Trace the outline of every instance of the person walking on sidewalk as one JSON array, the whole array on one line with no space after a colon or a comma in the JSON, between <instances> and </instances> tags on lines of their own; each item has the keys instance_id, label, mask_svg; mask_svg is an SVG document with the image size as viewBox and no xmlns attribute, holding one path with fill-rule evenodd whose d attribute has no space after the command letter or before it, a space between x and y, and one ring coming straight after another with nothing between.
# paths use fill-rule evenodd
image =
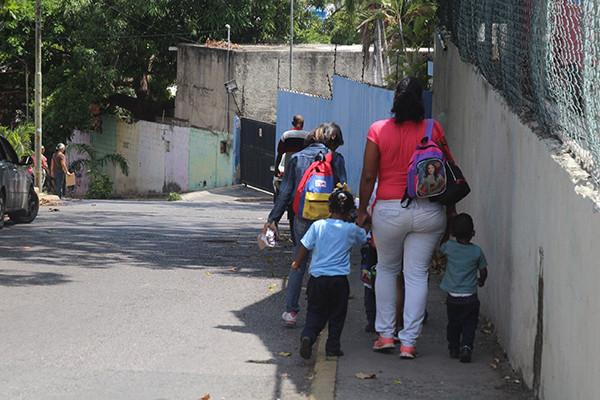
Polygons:
<instances>
[{"instance_id":1,"label":"person walking on sidewalk","mask_svg":"<svg viewBox=\"0 0 600 400\"><path fill-rule=\"evenodd\" d=\"M445 213L442 205L425 199L414 199L408 204L402 200L407 184L407 169L412 153L425 134L426 124L422 99L422 87L416 78L403 78L396 87L392 111L395 117L372 123L367 136L360 186L357 222L359 226L366 226L371 218L366 209L377 179L377 202L372 213L372 230L378 255L377 278L375 282L376 302L376 318L375 329L380 334L372 349L377 351L393 349L397 293L396 281L399 274L403 273L405 285L405 298L403 316L403 329L396 334L401 343L400 354L401 358L416 358L416 345L422 329L428 290L428 268L434 249L445 231L447 219L455 215L455 206L448 206ZM444 133L439 123L435 122L431 139L437 142L444 138Z\"/></svg>"},{"instance_id":2,"label":"person walking on sidewalk","mask_svg":"<svg viewBox=\"0 0 600 400\"><path fill-rule=\"evenodd\" d=\"M448 320L447 335L449 354L451 358L458 358L462 362L470 362L478 320L480 304L477 294L477 286L482 287L487 279L487 263L484 253L480 247L470 242L475 233L472 217L464 212L454 218L451 223L451 232L457 241L445 241L440 247L441 254L446 256L447 260L446 271L441 283L440 287L448 293L446 301Z\"/></svg>"},{"instance_id":3,"label":"person walking on sidewalk","mask_svg":"<svg viewBox=\"0 0 600 400\"><path fill-rule=\"evenodd\" d=\"M277 169L284 155L286 156L286 169L291 156L297 152L301 151L305 147L304 143L305 139L309 132L308 132L303 129L304 123L304 118L300 115L296 115L293 117L292 124L293 128L283 133L278 143L274 174L281 177L283 173Z\"/></svg>"},{"instance_id":4,"label":"person walking on sidewalk","mask_svg":"<svg viewBox=\"0 0 600 400\"><path fill-rule=\"evenodd\" d=\"M294 154L291 158L283 178L279 195L276 200L263 228L263 234L274 224L280 220L289 204L293 203L296 190L305 172L320 153L325 154L333 152L344 143L342 132L338 125L332 122L328 122L317 127L306 136L305 143L306 147L301 151ZM281 316L287 327L296 327L297 314L300 310L299 300L302 284L307 262L306 256L295 270L291 269L289 273L286 294L285 312ZM301 245L300 240L308 230L314 221L301 218L297 214L294 218L294 259L297 255ZM332 167L340 182L346 182L347 180L344 158L339 152L334 159Z\"/></svg>"},{"instance_id":5,"label":"person walking on sidewalk","mask_svg":"<svg viewBox=\"0 0 600 400\"><path fill-rule=\"evenodd\" d=\"M308 132L303 129L304 125L304 118L300 115L294 115L292 122L293 129L284 132L281 137L277 147L277 154L274 169L275 180L281 181L281 179L286 170L292 155L304 149L305 147L305 140ZM287 211L287 218L289 222L292 239L295 244L294 230L293 226L294 222L294 213L292 204L289 204ZM275 202L280 190L280 184L278 185L274 185L275 189L274 201ZM279 169L280 163L285 155L284 170L282 171Z\"/></svg>"},{"instance_id":6,"label":"person walking on sidewalk","mask_svg":"<svg viewBox=\"0 0 600 400\"><path fill-rule=\"evenodd\" d=\"M314 250L309 269L310 276L307 289L308 301L306 324L301 335L300 353L303 358L310 359L312 352L312 347L320 333L328 322L328 338L326 344L326 356L342 356L340 340L347 312L350 287L347 277L350 273L350 252L353 245L366 243L367 237L366 231L353 223L349 222L350 214L354 209L354 201L352 196L349 192L342 189L337 189L329 196L329 210L331 214L330 218L319 220L312 224L302 239L296 258L292 265L293 270L298 271L303 260L307 258L309 250Z\"/></svg>"}]
</instances>

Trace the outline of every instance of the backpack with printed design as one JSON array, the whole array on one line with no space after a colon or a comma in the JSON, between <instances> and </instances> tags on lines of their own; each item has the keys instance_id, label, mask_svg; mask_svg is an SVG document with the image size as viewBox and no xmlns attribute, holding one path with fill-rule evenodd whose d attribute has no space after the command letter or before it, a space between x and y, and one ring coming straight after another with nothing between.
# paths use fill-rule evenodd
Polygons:
<instances>
[{"instance_id":1,"label":"backpack with printed design","mask_svg":"<svg viewBox=\"0 0 600 400\"><path fill-rule=\"evenodd\" d=\"M437 196L443 193L446 189L446 174L444 162L444 155L441 149L432 140L432 135L434 123L434 119L428 119L427 122L425 135L414 151L409 162L408 167L407 186L404 198L427 198Z\"/></svg>"},{"instance_id":2,"label":"backpack with printed design","mask_svg":"<svg viewBox=\"0 0 600 400\"><path fill-rule=\"evenodd\" d=\"M296 190L293 203L293 209L296 215L304 219L313 220L328 218L330 215L328 203L329 197L335 188L339 180L334 171L333 167L333 163L335 159L336 152L329 152L324 157L322 152L315 157L315 161L307 168Z\"/></svg>"}]
</instances>

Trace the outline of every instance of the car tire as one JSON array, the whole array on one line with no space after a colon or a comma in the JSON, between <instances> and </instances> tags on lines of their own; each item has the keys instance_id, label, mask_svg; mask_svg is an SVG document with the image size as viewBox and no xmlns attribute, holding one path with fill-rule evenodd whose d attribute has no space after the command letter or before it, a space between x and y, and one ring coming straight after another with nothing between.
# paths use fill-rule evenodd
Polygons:
<instances>
[{"instance_id":1,"label":"car tire","mask_svg":"<svg viewBox=\"0 0 600 400\"><path fill-rule=\"evenodd\" d=\"M29 190L27 202L27 209L25 213L21 214L14 215L10 215L11 219L16 223L31 223L37 216L39 209L39 198L32 186Z\"/></svg>"},{"instance_id":2,"label":"car tire","mask_svg":"<svg viewBox=\"0 0 600 400\"><path fill-rule=\"evenodd\" d=\"M1 230L4 226L5 210L5 195L3 191L1 194L0 192L0 228Z\"/></svg>"}]
</instances>

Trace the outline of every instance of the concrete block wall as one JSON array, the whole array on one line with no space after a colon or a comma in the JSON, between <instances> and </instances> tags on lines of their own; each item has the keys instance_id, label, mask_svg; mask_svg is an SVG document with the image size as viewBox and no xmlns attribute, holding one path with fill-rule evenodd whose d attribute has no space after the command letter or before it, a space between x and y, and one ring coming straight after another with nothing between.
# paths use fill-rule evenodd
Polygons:
<instances>
[{"instance_id":1,"label":"concrete block wall","mask_svg":"<svg viewBox=\"0 0 600 400\"><path fill-rule=\"evenodd\" d=\"M190 152L189 148L190 138L190 129L171 125L168 125L163 130L166 151L165 158L165 188L162 190L166 193L174 191L179 191L183 188L188 188L188 180L189 176L188 171Z\"/></svg>"},{"instance_id":2,"label":"concrete block wall","mask_svg":"<svg viewBox=\"0 0 600 400\"><path fill-rule=\"evenodd\" d=\"M70 171L76 174L76 185L73 193L77 196L82 196L87 189L89 182L89 178L84 173L84 171L74 171L69 167ZM67 147L66 158L67 167L73 162L86 156L78 152L70 150ZM79 143L90 145L91 142L90 133L77 130L73 134L79 138ZM50 166L50 158L48 161Z\"/></svg>"},{"instance_id":3,"label":"concrete block wall","mask_svg":"<svg viewBox=\"0 0 600 400\"><path fill-rule=\"evenodd\" d=\"M165 156L166 150L163 138L163 125L145 121L138 122L139 127L138 138L138 161L139 167L137 181L138 190L142 188L150 193L162 193L163 188L165 181Z\"/></svg>"},{"instance_id":4,"label":"concrete block wall","mask_svg":"<svg viewBox=\"0 0 600 400\"><path fill-rule=\"evenodd\" d=\"M118 168L112 167L105 168L115 184L115 194L127 196L207 189L232 185L233 162L232 134L141 121L133 123L118 120L113 116L106 116L103 120L103 131L93 133L76 131L71 142L80 143L90 143L100 155L118 152L126 158L129 168L129 175L125 176ZM87 189L87 181L82 181L77 193L81 196Z\"/></svg>"},{"instance_id":5,"label":"concrete block wall","mask_svg":"<svg viewBox=\"0 0 600 400\"><path fill-rule=\"evenodd\" d=\"M227 104L227 93L224 84L227 80L227 50L222 48L212 48L200 45L180 44L178 48L178 83L175 112L175 119L179 122L193 127L215 131L227 131L229 113L229 131L233 131L232 126L234 115L241 116L269 123L275 123L277 111L277 89L289 89L289 46L259 46L245 45L241 48L232 49L229 54L229 78L235 79L238 90L231 94ZM338 46L337 50L333 45L301 45L293 47L293 89L323 97L331 97L332 78L334 74L342 75L356 80L363 80L363 62L361 46ZM365 81L369 83L369 78L365 76Z\"/></svg>"},{"instance_id":6,"label":"concrete block wall","mask_svg":"<svg viewBox=\"0 0 600 400\"><path fill-rule=\"evenodd\" d=\"M597 398L600 388L598 359L600 350L597 333L600 328L600 304L597 293L597 284L600 280L596 240L600 235L600 196L590 183L589 177L563 149L555 139L542 139L509 110L504 101L472 66L461 61L456 47L449 43L447 51L435 51L433 117L439 120L446 132L452 153L468 179L473 191L466 199L457 205L458 212L469 212L474 218L476 234L473 240L483 248L489 264L489 279L480 292L483 313L493 321L501 344L506 351L514 367L521 371L527 385L535 388L540 399L552 400Z\"/></svg>"},{"instance_id":7,"label":"concrete block wall","mask_svg":"<svg viewBox=\"0 0 600 400\"><path fill-rule=\"evenodd\" d=\"M115 186L115 192L124 195L131 195L136 193L138 189L137 178L139 175L139 162L138 158L139 150L139 124L135 123L125 123L121 122L117 123L115 118L105 118L104 121L110 120L114 125L115 129L113 134L117 137L116 152L124 156L127 161L129 169L129 173L126 177L119 168L116 169L114 178ZM108 133L104 128L103 122L103 134Z\"/></svg>"},{"instance_id":8,"label":"concrete block wall","mask_svg":"<svg viewBox=\"0 0 600 400\"><path fill-rule=\"evenodd\" d=\"M201 190L206 188L210 188L228 186L232 185L232 178L233 152L232 147L228 145L225 153L221 154L221 142L232 143L232 135L222 132L212 132L192 128L190 129L189 190Z\"/></svg>"}]
</instances>

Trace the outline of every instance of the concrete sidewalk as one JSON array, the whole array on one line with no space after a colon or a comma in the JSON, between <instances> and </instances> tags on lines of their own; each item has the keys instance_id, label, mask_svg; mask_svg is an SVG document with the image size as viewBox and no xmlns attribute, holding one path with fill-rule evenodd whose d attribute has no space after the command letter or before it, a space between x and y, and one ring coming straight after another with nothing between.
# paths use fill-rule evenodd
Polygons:
<instances>
[{"instance_id":1,"label":"concrete sidewalk","mask_svg":"<svg viewBox=\"0 0 600 400\"><path fill-rule=\"evenodd\" d=\"M493 326L481 316L476 339L472 362L467 364L449 358L447 349L445 293L439 287L442 276L431 270L427 308L429 316L418 344L420 356L414 360L399 359L399 344L391 353L378 353L371 350L376 335L365 332L366 318L364 310L364 287L360 278L360 251L355 247L351 257L352 266L349 278L351 290L348 313L342 337L342 349L346 355L339 357L326 357L324 347L326 332L322 333L318 343L314 347L311 362L315 363L310 396L310 400L349 399L462 399L483 399L522 400L534 398L521 379L511 368L508 360L497 343ZM239 185L231 187L185 194L183 200L194 201L206 195L221 201L264 199L270 195ZM293 330L281 328L299 339L305 321L306 297L301 295L301 308L297 328ZM285 216L279 224L283 239L289 239L289 227ZM303 362L297 352L298 362ZM291 246L289 242L281 245Z\"/></svg>"},{"instance_id":2,"label":"concrete sidewalk","mask_svg":"<svg viewBox=\"0 0 600 400\"><path fill-rule=\"evenodd\" d=\"M363 399L374 398L382 400L391 399L509 399L522 400L534 398L521 379L511 368L509 362L498 345L491 325L481 317L476 338L472 362L467 364L448 357L446 337L446 308L444 303L446 294L439 287L442 276L431 271L427 309L429 317L417 346L420 356L414 360L399 359L399 342L395 350L388 353L379 353L372 350L375 334L365 332L366 318L364 310L364 287L360 278L360 253L356 248L352 254L352 272L350 278L351 296L347 318L342 337L342 349L346 355L338 358L325 358L323 343L316 355L315 376L311 399L317 400L334 399ZM326 382L332 370L336 370L335 385Z\"/></svg>"}]
</instances>

